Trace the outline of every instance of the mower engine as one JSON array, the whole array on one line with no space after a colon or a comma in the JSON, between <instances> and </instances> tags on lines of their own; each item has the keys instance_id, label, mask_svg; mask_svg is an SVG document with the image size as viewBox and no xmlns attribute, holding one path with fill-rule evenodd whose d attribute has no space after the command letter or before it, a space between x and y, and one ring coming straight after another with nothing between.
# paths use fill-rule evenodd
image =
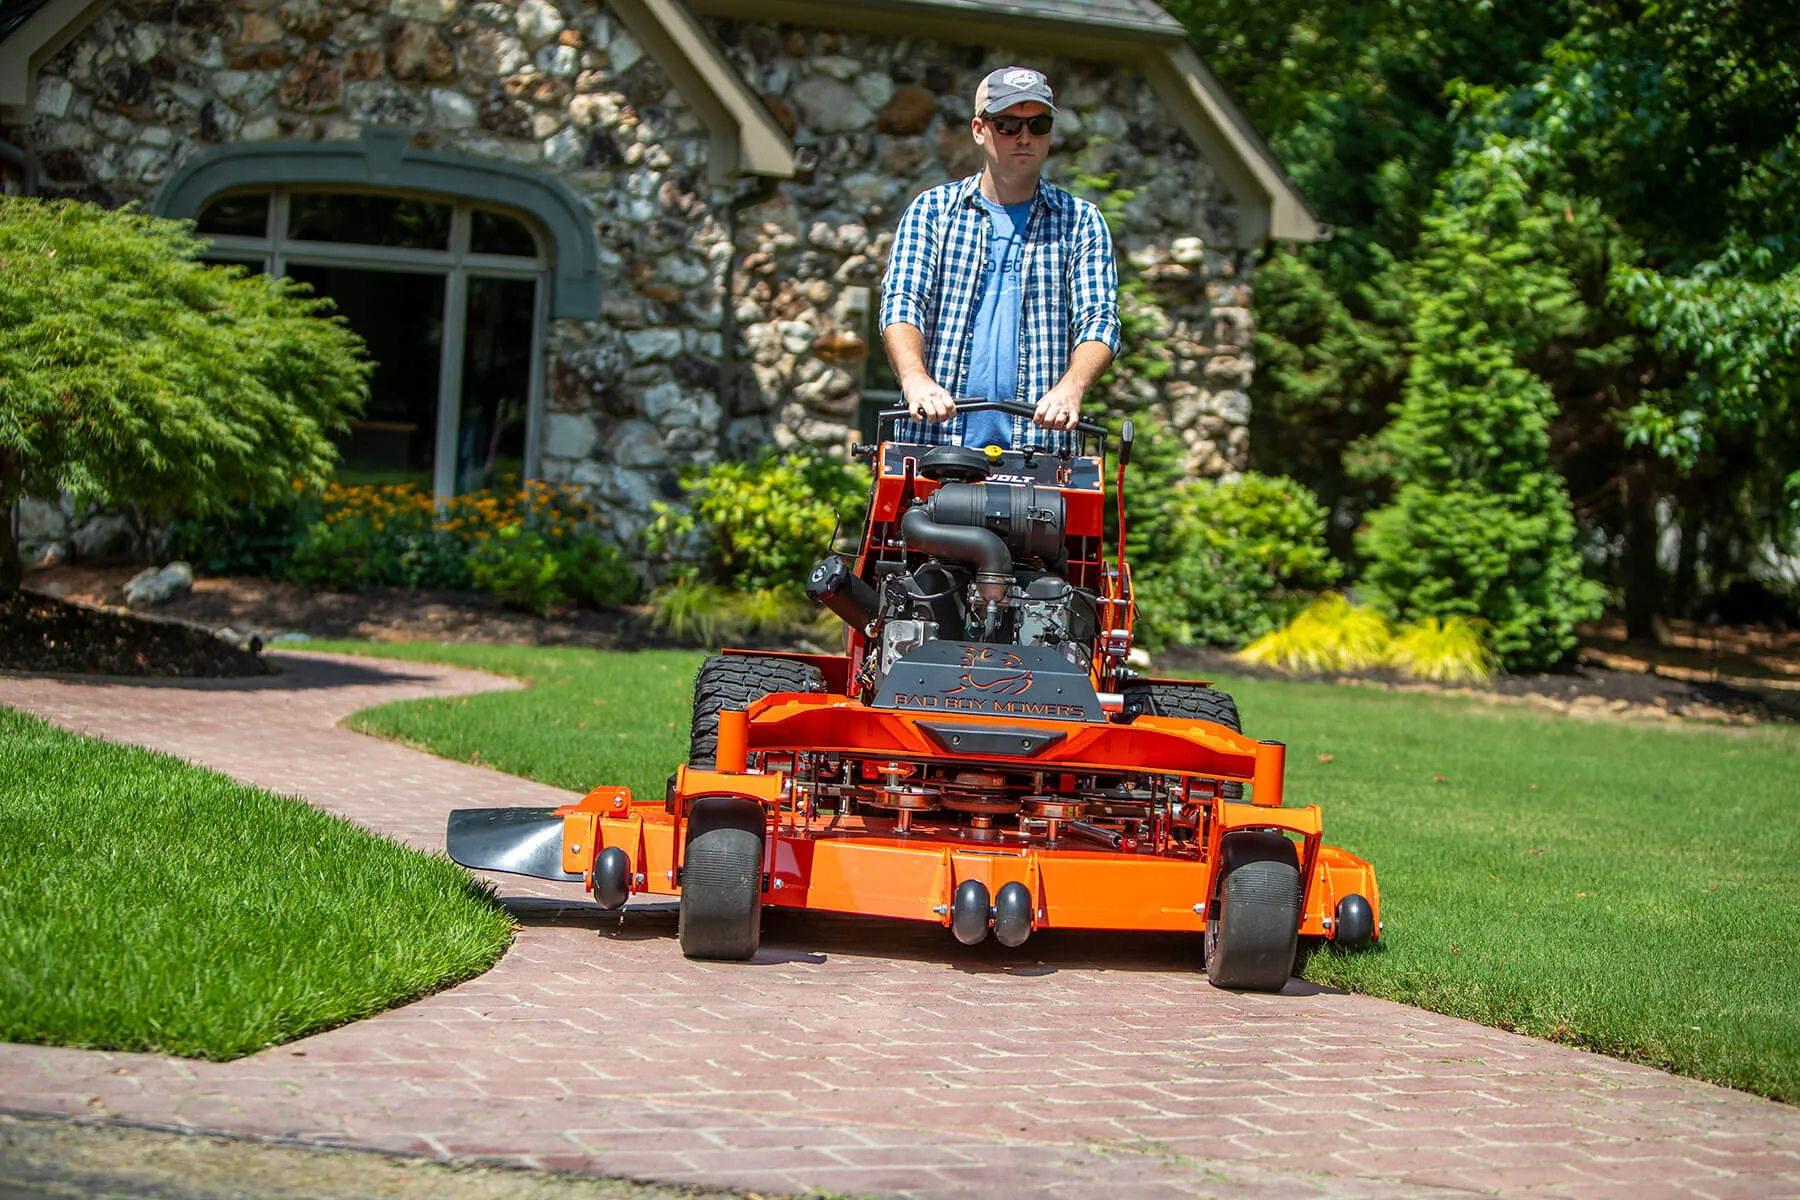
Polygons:
<instances>
[{"instance_id":1,"label":"mower engine","mask_svg":"<svg viewBox=\"0 0 1800 1200\"><path fill-rule=\"evenodd\" d=\"M904 514L898 527L907 550L929 557L913 566L906 559L877 563L874 588L857 578L846 561L836 555L820 564L808 581L808 596L833 610L870 639L864 682L877 686L900 660L933 639L1053 649L1084 675L1091 669L1099 625L1096 598L1065 580L1067 516L1063 494L1058 488L1002 482L946 482Z\"/></svg>"}]
</instances>

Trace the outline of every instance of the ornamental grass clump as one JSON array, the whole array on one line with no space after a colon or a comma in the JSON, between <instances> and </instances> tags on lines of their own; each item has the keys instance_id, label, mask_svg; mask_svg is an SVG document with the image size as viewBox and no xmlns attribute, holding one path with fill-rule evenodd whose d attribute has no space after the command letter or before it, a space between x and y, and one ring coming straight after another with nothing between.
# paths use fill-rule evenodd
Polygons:
<instances>
[{"instance_id":1,"label":"ornamental grass clump","mask_svg":"<svg viewBox=\"0 0 1800 1200\"><path fill-rule=\"evenodd\" d=\"M1442 619L1427 617L1403 627L1393 638L1389 652L1389 665L1411 678L1443 683L1489 684L1500 664L1486 641L1487 623L1480 619L1453 615Z\"/></svg>"},{"instance_id":2,"label":"ornamental grass clump","mask_svg":"<svg viewBox=\"0 0 1800 1200\"><path fill-rule=\"evenodd\" d=\"M737 631L736 613L731 594L716 584L683 575L656 589L650 596L653 625L671 638L684 642L695 642L708 647L716 646Z\"/></svg>"},{"instance_id":3,"label":"ornamental grass clump","mask_svg":"<svg viewBox=\"0 0 1800 1200\"><path fill-rule=\"evenodd\" d=\"M1235 655L1241 661L1292 673L1315 674L1353 673L1385 668L1414 679L1443 683L1488 684L1501 665L1488 641L1489 625L1477 617L1424 618L1395 629L1375 607L1353 603L1341 593L1326 593L1284 626L1255 640Z\"/></svg>"},{"instance_id":4,"label":"ornamental grass clump","mask_svg":"<svg viewBox=\"0 0 1800 1200\"><path fill-rule=\"evenodd\" d=\"M1342 593L1330 592L1320 596L1286 625L1256 639L1237 653L1240 660L1285 671L1301 673L1357 672L1386 665L1393 634L1385 618L1370 606L1353 604Z\"/></svg>"}]
</instances>

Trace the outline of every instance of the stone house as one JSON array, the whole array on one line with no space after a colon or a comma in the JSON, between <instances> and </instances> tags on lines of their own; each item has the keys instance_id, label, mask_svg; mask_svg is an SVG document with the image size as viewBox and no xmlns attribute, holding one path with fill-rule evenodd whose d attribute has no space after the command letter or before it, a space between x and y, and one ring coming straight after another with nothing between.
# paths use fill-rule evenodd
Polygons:
<instances>
[{"instance_id":1,"label":"stone house","mask_svg":"<svg viewBox=\"0 0 1800 1200\"><path fill-rule=\"evenodd\" d=\"M859 433L891 385L871 322L893 229L904 206L919 191L977 168L967 128L974 84L989 69L1016 61L1046 70L1062 104L1048 177L1096 196L1117 186L1120 255L1156 298L1155 350L1169 368L1133 398L1181 430L1197 473L1224 474L1247 461L1251 254L1270 239L1312 240L1328 233L1171 18L1147 0L91 0L0 0L0 177L8 190L75 196L197 220L217 258L300 277L334 298L380 362L369 409L343 448L347 480L410 480L448 494L517 473L594 488L623 542L635 539L684 466L801 442L839 449ZM41 512L26 540L70 535Z\"/></svg>"}]
</instances>

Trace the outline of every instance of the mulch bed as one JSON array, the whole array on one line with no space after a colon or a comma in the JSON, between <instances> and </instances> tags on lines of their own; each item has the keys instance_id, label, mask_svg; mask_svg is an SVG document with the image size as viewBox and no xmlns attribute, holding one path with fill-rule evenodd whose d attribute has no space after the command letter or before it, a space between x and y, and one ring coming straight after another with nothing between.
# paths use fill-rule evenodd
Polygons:
<instances>
[{"instance_id":1,"label":"mulch bed","mask_svg":"<svg viewBox=\"0 0 1800 1200\"><path fill-rule=\"evenodd\" d=\"M0 611L0 667L26 671L190 675L263 673L261 659L203 631L225 629L238 640L258 635L265 643L283 635L627 649L674 645L651 628L646 610L573 611L545 618L506 609L490 595L377 589L355 594L319 592L264 578L202 578L186 593L155 609L157 620L138 623L121 609L123 584L138 568L59 566L28 573L36 607L55 605L49 593L105 611L61 605L63 625L50 621L41 632L19 632L11 610ZM1631 642L1615 624L1585 630L1578 661L1562 672L1501 676L1490 690L1442 688L1377 671L1329 681L1365 687L1456 692L1586 716L1692 720L1744 724L1767 720L1800 721L1800 636L1752 629L1696 629L1678 621L1665 644ZM1222 650L1183 647L1158 655L1152 672L1289 679L1294 677L1241 663Z\"/></svg>"},{"instance_id":2,"label":"mulch bed","mask_svg":"<svg viewBox=\"0 0 1800 1200\"><path fill-rule=\"evenodd\" d=\"M1661 674L1669 668L1659 646L1633 644L1636 656L1584 646L1573 664L1561 671L1500 676L1486 689L1424 684L1385 670L1349 675L1299 676L1237 661L1228 651L1206 648L1183 648L1166 652L1156 660L1156 672L1187 671L1199 674L1286 680L1310 678L1323 682L1380 689L1438 692L1524 704L1579 716L1693 720L1730 724L1753 724L1765 721L1800 721L1800 692L1737 677L1695 678ZM1598 665L1601 656L1614 665ZM1684 676L1695 672L1677 667Z\"/></svg>"},{"instance_id":3,"label":"mulch bed","mask_svg":"<svg viewBox=\"0 0 1800 1200\"><path fill-rule=\"evenodd\" d=\"M203 677L245 677L270 673L272 668L259 654L226 642L208 630L179 623L78 604L33 591L22 590L0 601L0 669L38 674L90 674L120 676Z\"/></svg>"}]
</instances>

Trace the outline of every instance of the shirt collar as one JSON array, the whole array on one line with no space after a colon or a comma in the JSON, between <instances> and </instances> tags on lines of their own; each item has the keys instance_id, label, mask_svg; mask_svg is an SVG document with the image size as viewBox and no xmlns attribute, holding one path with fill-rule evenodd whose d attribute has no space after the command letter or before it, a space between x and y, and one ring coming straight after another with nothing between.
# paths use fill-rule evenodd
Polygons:
<instances>
[{"instance_id":1,"label":"shirt collar","mask_svg":"<svg viewBox=\"0 0 1800 1200\"><path fill-rule=\"evenodd\" d=\"M961 181L957 195L957 203L963 207L974 206L979 207L981 170ZM1041 177L1031 202L1035 206L1039 204L1048 205L1054 202L1054 187Z\"/></svg>"}]
</instances>

